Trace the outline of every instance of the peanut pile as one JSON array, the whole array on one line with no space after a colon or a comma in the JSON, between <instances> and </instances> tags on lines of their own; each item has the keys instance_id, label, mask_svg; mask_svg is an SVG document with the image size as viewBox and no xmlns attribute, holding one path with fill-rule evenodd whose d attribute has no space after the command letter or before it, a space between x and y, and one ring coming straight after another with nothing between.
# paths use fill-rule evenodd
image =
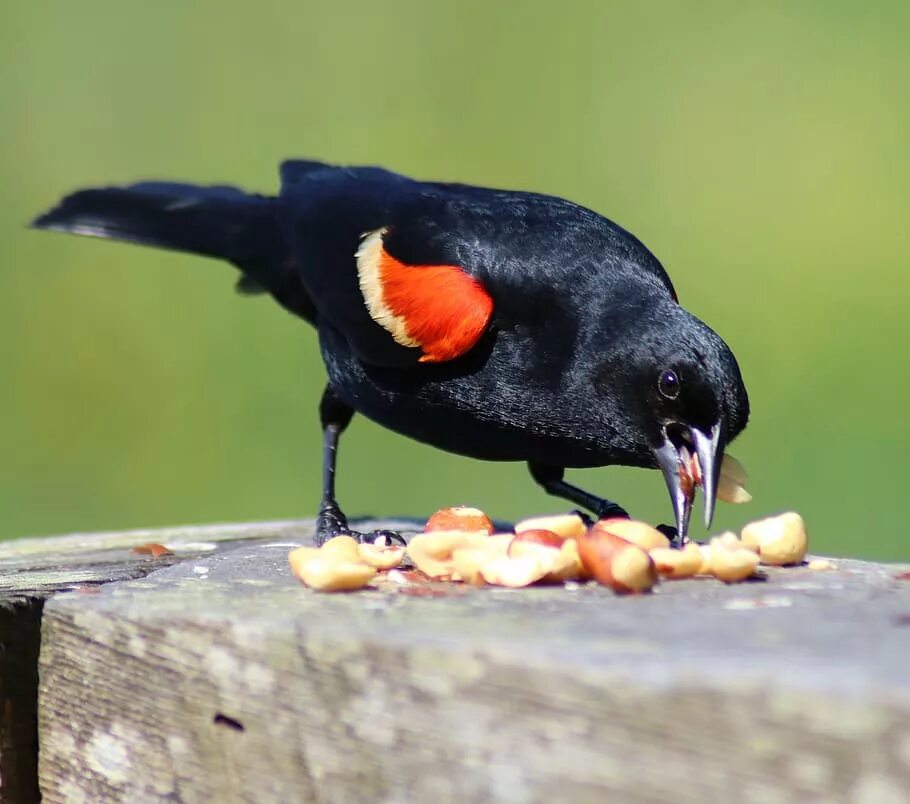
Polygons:
<instances>
[{"instance_id":1,"label":"peanut pile","mask_svg":"<svg viewBox=\"0 0 910 804\"><path fill-rule=\"evenodd\" d=\"M792 512L749 523L739 535L728 531L703 544L690 543L675 548L663 533L643 522L627 519L603 519L589 526L576 512L519 521L513 532L497 533L490 519L476 508L458 507L438 510L427 522L424 533L411 538L406 554L421 573L433 580L510 587L595 580L619 594L638 594L650 591L660 579L669 580L708 575L730 584L755 576L760 564L782 566L802 563L808 549L808 537L802 517ZM379 573L399 566L405 558L405 548L382 543L358 544L352 537L342 536L331 539L321 548L299 547L289 554L290 569L304 584L319 591L349 591L369 586Z\"/></svg>"}]
</instances>

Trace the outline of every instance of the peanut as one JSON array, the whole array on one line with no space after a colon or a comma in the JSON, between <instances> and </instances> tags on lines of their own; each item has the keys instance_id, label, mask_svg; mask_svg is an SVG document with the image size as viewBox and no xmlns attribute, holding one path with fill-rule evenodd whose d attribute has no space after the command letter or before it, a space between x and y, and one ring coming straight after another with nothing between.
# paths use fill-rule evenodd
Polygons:
<instances>
[{"instance_id":1,"label":"peanut","mask_svg":"<svg viewBox=\"0 0 910 804\"><path fill-rule=\"evenodd\" d=\"M313 556L305 554L294 557L294 550L289 557L292 569L296 577L309 587L323 592L350 591L363 588L377 575L376 569L365 564L344 559L330 554Z\"/></svg>"},{"instance_id":2,"label":"peanut","mask_svg":"<svg viewBox=\"0 0 910 804\"><path fill-rule=\"evenodd\" d=\"M678 579L692 577L699 573L702 566L702 555L699 545L689 542L683 549L663 548L654 548L648 552L654 563L659 574L663 577L671 579Z\"/></svg>"},{"instance_id":3,"label":"peanut","mask_svg":"<svg viewBox=\"0 0 910 804\"><path fill-rule=\"evenodd\" d=\"M467 547L482 547L489 537L483 532L468 532L458 530L454 531L437 531L416 535L408 542L407 553L418 568L431 578L451 578L454 571L453 554L455 550Z\"/></svg>"},{"instance_id":4,"label":"peanut","mask_svg":"<svg viewBox=\"0 0 910 804\"><path fill-rule=\"evenodd\" d=\"M562 539L574 539L585 533L587 529L586 525L581 516L575 513L561 514L530 518L518 522L515 526L516 535L527 531L536 530L545 530L554 533Z\"/></svg>"},{"instance_id":5,"label":"peanut","mask_svg":"<svg viewBox=\"0 0 910 804\"><path fill-rule=\"evenodd\" d=\"M543 550L560 550L564 540L552 531L536 529L517 532L509 544L508 551L509 556L516 557L524 553Z\"/></svg>"},{"instance_id":6,"label":"peanut","mask_svg":"<svg viewBox=\"0 0 910 804\"><path fill-rule=\"evenodd\" d=\"M321 555L356 562L360 561L359 549L359 544L353 537L347 536L337 536L326 541L320 549Z\"/></svg>"},{"instance_id":7,"label":"peanut","mask_svg":"<svg viewBox=\"0 0 910 804\"><path fill-rule=\"evenodd\" d=\"M484 579L481 573L482 567L491 560L490 552L482 547L466 547L454 549L452 556L452 580L456 579L472 585L484 585Z\"/></svg>"},{"instance_id":8,"label":"peanut","mask_svg":"<svg viewBox=\"0 0 910 804\"><path fill-rule=\"evenodd\" d=\"M481 568L492 560L502 556L506 556L513 537L513 534L495 534L485 538L479 546L456 548L452 554L452 580L460 580L473 585L483 585L484 580L481 574Z\"/></svg>"},{"instance_id":9,"label":"peanut","mask_svg":"<svg viewBox=\"0 0 910 804\"><path fill-rule=\"evenodd\" d=\"M717 498L728 503L739 504L751 501L752 497L745 487L748 476L742 464L729 453L725 453L721 464L717 488ZM690 467L691 475L696 485L702 485L702 478L697 456L693 456Z\"/></svg>"},{"instance_id":10,"label":"peanut","mask_svg":"<svg viewBox=\"0 0 910 804\"><path fill-rule=\"evenodd\" d=\"M579 556L584 569L592 575L598 582L608 586L618 593L642 593L650 590L657 581L657 573L653 562L647 552L636 545L609 531L592 526L577 542Z\"/></svg>"},{"instance_id":11,"label":"peanut","mask_svg":"<svg viewBox=\"0 0 910 804\"><path fill-rule=\"evenodd\" d=\"M698 544L698 548L701 556L701 564L697 573L697 575L712 575L711 568L711 547L707 544Z\"/></svg>"},{"instance_id":12,"label":"peanut","mask_svg":"<svg viewBox=\"0 0 910 804\"><path fill-rule=\"evenodd\" d=\"M577 539L572 538L566 540L563 544L560 551L567 565L565 572L557 572L555 580L587 580L591 579L591 575L584 567L580 558Z\"/></svg>"},{"instance_id":13,"label":"peanut","mask_svg":"<svg viewBox=\"0 0 910 804\"><path fill-rule=\"evenodd\" d=\"M577 549L577 545L574 539L566 540L566 547L561 549L552 557L547 567L547 573L543 580L552 583L561 583L578 580L589 577L581 564Z\"/></svg>"},{"instance_id":14,"label":"peanut","mask_svg":"<svg viewBox=\"0 0 910 804\"><path fill-rule=\"evenodd\" d=\"M630 519L616 518L610 518L595 522L592 529L611 533L622 538L646 551L657 548L670 548L669 539L657 529L646 523Z\"/></svg>"},{"instance_id":15,"label":"peanut","mask_svg":"<svg viewBox=\"0 0 910 804\"><path fill-rule=\"evenodd\" d=\"M794 512L788 512L780 515L752 522L744 527L741 536L743 542L757 548L763 564L781 566L801 563L808 550L808 536L802 516Z\"/></svg>"},{"instance_id":16,"label":"peanut","mask_svg":"<svg viewBox=\"0 0 910 804\"><path fill-rule=\"evenodd\" d=\"M497 557L482 566L479 573L487 583L509 587L524 587L542 579L549 571L548 566L537 557L532 556L511 557L507 555Z\"/></svg>"},{"instance_id":17,"label":"peanut","mask_svg":"<svg viewBox=\"0 0 910 804\"><path fill-rule=\"evenodd\" d=\"M711 541L709 549L709 572L720 580L729 583L745 580L753 575L759 564L759 556L750 549L743 547L731 547L724 543L723 539L716 538Z\"/></svg>"},{"instance_id":18,"label":"peanut","mask_svg":"<svg viewBox=\"0 0 910 804\"><path fill-rule=\"evenodd\" d=\"M529 530L515 535L508 549L508 555L513 558L524 557L532 557L541 562L548 569L543 580L554 583L578 579L585 575L578 553L577 540L569 538L563 541L557 535L547 531Z\"/></svg>"},{"instance_id":19,"label":"peanut","mask_svg":"<svg viewBox=\"0 0 910 804\"><path fill-rule=\"evenodd\" d=\"M295 565L299 565L309 559L320 555L320 549L315 547L305 546L301 546L291 551L288 555L288 560L293 570Z\"/></svg>"},{"instance_id":20,"label":"peanut","mask_svg":"<svg viewBox=\"0 0 910 804\"><path fill-rule=\"evenodd\" d=\"M479 509L465 506L457 506L438 510L430 516L424 528L425 532L449 531L480 532L490 534L494 532L493 524L487 515Z\"/></svg>"},{"instance_id":21,"label":"peanut","mask_svg":"<svg viewBox=\"0 0 910 804\"><path fill-rule=\"evenodd\" d=\"M718 498L726 502L736 504L745 503L751 501L752 497L745 487L748 480L748 476L742 464L730 454L725 453L721 464L717 494Z\"/></svg>"},{"instance_id":22,"label":"peanut","mask_svg":"<svg viewBox=\"0 0 910 804\"><path fill-rule=\"evenodd\" d=\"M716 541L729 549L735 550L738 549L748 549L758 554L758 549L754 546L741 541L739 537L732 531L727 531L713 538L712 542Z\"/></svg>"}]
</instances>

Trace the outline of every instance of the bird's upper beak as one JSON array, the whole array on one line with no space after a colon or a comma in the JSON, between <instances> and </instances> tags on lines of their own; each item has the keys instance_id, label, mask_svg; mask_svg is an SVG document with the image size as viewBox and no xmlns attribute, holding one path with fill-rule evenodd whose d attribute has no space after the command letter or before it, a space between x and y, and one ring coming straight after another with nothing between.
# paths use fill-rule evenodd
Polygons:
<instances>
[{"instance_id":1,"label":"bird's upper beak","mask_svg":"<svg viewBox=\"0 0 910 804\"><path fill-rule=\"evenodd\" d=\"M710 528L713 517L724 446L722 442L723 424L719 422L707 434L695 427L673 424L663 427L664 443L653 451L667 484L675 514L677 531L681 540L685 541L697 485L702 485L705 493L705 526Z\"/></svg>"}]
</instances>

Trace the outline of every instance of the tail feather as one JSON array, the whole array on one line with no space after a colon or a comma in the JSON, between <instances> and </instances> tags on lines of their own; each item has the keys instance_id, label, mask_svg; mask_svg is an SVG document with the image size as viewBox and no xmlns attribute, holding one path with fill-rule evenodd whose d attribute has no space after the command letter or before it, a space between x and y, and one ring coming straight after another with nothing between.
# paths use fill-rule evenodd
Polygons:
<instances>
[{"instance_id":1,"label":"tail feather","mask_svg":"<svg viewBox=\"0 0 910 804\"><path fill-rule=\"evenodd\" d=\"M247 193L230 186L203 187L178 183L144 182L129 186L80 190L62 199L58 205L32 222L34 228L58 231L148 245L226 260L244 272L237 286L242 293L269 292L289 310L312 321L315 313L295 271L278 218L277 199Z\"/></svg>"},{"instance_id":2,"label":"tail feather","mask_svg":"<svg viewBox=\"0 0 910 804\"><path fill-rule=\"evenodd\" d=\"M274 199L249 195L233 187L203 187L181 184L147 182L126 187L81 190L65 197L56 207L33 221L33 227L149 245L235 261L250 257L262 247L262 229L275 229L273 209Z\"/></svg>"}]
</instances>

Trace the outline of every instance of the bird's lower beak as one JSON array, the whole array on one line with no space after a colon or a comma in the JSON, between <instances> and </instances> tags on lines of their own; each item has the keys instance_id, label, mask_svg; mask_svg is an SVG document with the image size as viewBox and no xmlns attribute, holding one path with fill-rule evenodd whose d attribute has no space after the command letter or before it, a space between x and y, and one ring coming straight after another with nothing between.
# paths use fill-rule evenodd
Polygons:
<instances>
[{"instance_id":1,"label":"bird's lower beak","mask_svg":"<svg viewBox=\"0 0 910 804\"><path fill-rule=\"evenodd\" d=\"M677 531L681 540L685 541L697 485L702 485L705 492L705 526L710 528L713 517L723 452L721 423L717 423L707 434L696 428L672 424L664 428L664 443L653 451L667 484L675 514Z\"/></svg>"}]
</instances>

